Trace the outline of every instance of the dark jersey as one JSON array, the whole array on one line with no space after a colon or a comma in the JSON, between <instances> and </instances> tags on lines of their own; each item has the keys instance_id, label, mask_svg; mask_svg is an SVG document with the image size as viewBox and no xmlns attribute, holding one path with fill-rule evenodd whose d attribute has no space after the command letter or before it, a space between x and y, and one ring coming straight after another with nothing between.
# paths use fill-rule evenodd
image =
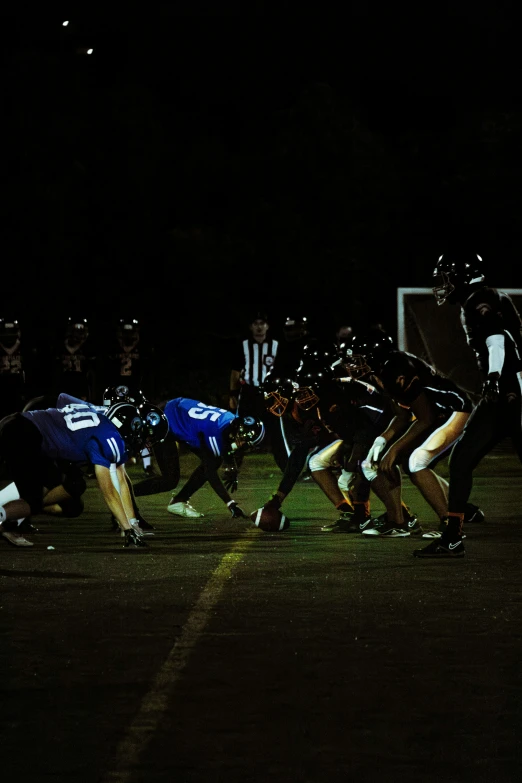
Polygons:
<instances>
[{"instance_id":1,"label":"dark jersey","mask_svg":"<svg viewBox=\"0 0 522 783\"><path fill-rule=\"evenodd\" d=\"M321 398L320 407L322 414L333 429L341 434L343 422L353 417L353 411L357 411L374 425L387 425L393 415L390 398L373 385L360 380L347 379L347 383L339 382L333 382Z\"/></svg>"},{"instance_id":2,"label":"dark jersey","mask_svg":"<svg viewBox=\"0 0 522 783\"><path fill-rule=\"evenodd\" d=\"M55 408L27 411L20 414L33 422L42 435L42 453L50 458L64 460L75 463L84 463L89 462L94 465L101 465L108 468L113 464L118 466L127 462L129 458L124 441L115 425L104 415L106 411L102 406L97 406L66 394L60 394Z\"/></svg>"},{"instance_id":3,"label":"dark jersey","mask_svg":"<svg viewBox=\"0 0 522 783\"><path fill-rule=\"evenodd\" d=\"M312 342L312 338L305 336L292 341L281 340L279 344L276 358L273 367L273 373L280 378L288 378L295 379L296 375L301 363L305 349L310 342Z\"/></svg>"},{"instance_id":4,"label":"dark jersey","mask_svg":"<svg viewBox=\"0 0 522 783\"><path fill-rule=\"evenodd\" d=\"M498 334L505 335L505 356L501 376L501 384L509 383L509 376L513 381L517 373L522 371L522 320L511 299L507 294L488 287L483 287L474 291L466 301L461 308L461 320L466 336L467 341L475 354L479 368L484 375L488 375L489 357L486 339L490 336Z\"/></svg>"},{"instance_id":5,"label":"dark jersey","mask_svg":"<svg viewBox=\"0 0 522 783\"><path fill-rule=\"evenodd\" d=\"M169 428L176 440L186 443L194 448L201 448L201 437L211 453L217 457L226 455L230 448L228 440L225 435L226 430L235 418L234 414L229 411L189 398L178 397L168 401L165 405L164 412L168 420Z\"/></svg>"},{"instance_id":6,"label":"dark jersey","mask_svg":"<svg viewBox=\"0 0 522 783\"><path fill-rule=\"evenodd\" d=\"M20 348L20 341L18 341L13 347L7 347L0 343L0 376L16 376L23 379L23 360Z\"/></svg>"},{"instance_id":7,"label":"dark jersey","mask_svg":"<svg viewBox=\"0 0 522 783\"><path fill-rule=\"evenodd\" d=\"M385 391L395 402L404 407L409 408L423 391L439 415L450 415L454 412L472 412L473 404L467 393L460 388L455 383L419 357L404 351L392 351L385 362L379 377Z\"/></svg>"}]
</instances>

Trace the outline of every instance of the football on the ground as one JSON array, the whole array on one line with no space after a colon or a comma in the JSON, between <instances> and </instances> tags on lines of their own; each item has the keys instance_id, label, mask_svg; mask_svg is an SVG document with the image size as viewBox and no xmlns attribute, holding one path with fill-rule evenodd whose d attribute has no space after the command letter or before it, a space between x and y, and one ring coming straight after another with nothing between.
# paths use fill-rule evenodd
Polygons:
<instances>
[{"instance_id":1,"label":"football on the ground","mask_svg":"<svg viewBox=\"0 0 522 783\"><path fill-rule=\"evenodd\" d=\"M289 528L289 521L285 514L283 514L279 509L261 507L250 514L251 519L257 527L266 532L281 532Z\"/></svg>"}]
</instances>

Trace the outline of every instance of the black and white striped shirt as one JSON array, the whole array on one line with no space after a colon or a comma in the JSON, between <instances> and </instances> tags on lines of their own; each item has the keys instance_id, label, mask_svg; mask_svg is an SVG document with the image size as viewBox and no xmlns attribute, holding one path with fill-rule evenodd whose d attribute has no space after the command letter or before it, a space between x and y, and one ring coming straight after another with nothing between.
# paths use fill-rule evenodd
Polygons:
<instances>
[{"instance_id":1,"label":"black and white striped shirt","mask_svg":"<svg viewBox=\"0 0 522 783\"><path fill-rule=\"evenodd\" d=\"M242 354L239 351L235 360L234 369L241 369L241 382L252 386L259 387L262 383L266 375L273 366L277 352L279 343L278 340L269 338L260 344L252 338L246 338L241 342Z\"/></svg>"}]
</instances>

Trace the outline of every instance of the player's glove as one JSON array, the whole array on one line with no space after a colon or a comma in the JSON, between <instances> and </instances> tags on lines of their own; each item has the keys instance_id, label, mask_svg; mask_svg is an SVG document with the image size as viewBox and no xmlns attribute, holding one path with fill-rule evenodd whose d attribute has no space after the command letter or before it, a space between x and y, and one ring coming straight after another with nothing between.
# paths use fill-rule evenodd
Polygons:
<instances>
[{"instance_id":1,"label":"player's glove","mask_svg":"<svg viewBox=\"0 0 522 783\"><path fill-rule=\"evenodd\" d=\"M375 466L378 464L380 457L382 453L386 447L387 443L386 439L379 435L375 440L367 455L366 460L369 463L373 466Z\"/></svg>"},{"instance_id":2,"label":"player's glove","mask_svg":"<svg viewBox=\"0 0 522 783\"><path fill-rule=\"evenodd\" d=\"M282 504L282 501L278 495L274 494L271 499L264 504L263 509L272 509L279 510Z\"/></svg>"},{"instance_id":3,"label":"player's glove","mask_svg":"<svg viewBox=\"0 0 522 783\"><path fill-rule=\"evenodd\" d=\"M244 512L235 501L230 501L227 505L233 518L243 518L247 519L247 515Z\"/></svg>"},{"instance_id":4,"label":"player's glove","mask_svg":"<svg viewBox=\"0 0 522 783\"><path fill-rule=\"evenodd\" d=\"M482 396L486 401L493 402L498 400L500 395L499 384L499 374L496 372L489 374L483 386L482 391Z\"/></svg>"},{"instance_id":5,"label":"player's glove","mask_svg":"<svg viewBox=\"0 0 522 783\"><path fill-rule=\"evenodd\" d=\"M228 468L224 470L223 483L228 492L232 494L237 490L238 486L238 477L237 470L233 468Z\"/></svg>"}]
</instances>

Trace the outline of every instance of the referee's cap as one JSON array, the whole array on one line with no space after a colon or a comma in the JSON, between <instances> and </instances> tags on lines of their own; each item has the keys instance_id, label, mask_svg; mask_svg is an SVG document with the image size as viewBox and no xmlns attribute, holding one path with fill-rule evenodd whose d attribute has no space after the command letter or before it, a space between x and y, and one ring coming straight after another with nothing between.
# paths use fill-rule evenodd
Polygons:
<instances>
[{"instance_id":1,"label":"referee's cap","mask_svg":"<svg viewBox=\"0 0 522 783\"><path fill-rule=\"evenodd\" d=\"M252 315L249 322L251 324L258 320L263 322L268 323L268 316L266 312L262 310L256 310Z\"/></svg>"}]
</instances>

